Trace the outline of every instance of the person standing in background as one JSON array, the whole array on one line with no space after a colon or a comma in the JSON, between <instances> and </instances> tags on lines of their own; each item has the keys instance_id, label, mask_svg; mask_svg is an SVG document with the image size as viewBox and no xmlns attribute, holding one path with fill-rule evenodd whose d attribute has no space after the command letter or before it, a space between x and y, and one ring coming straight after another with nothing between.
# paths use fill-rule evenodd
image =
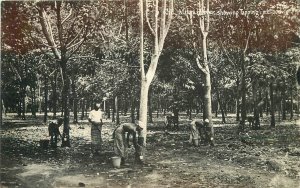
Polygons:
<instances>
[{"instance_id":1,"label":"person standing in background","mask_svg":"<svg viewBox=\"0 0 300 188\"><path fill-rule=\"evenodd\" d=\"M95 104L94 108L89 114L89 115L88 119L91 124L91 149L92 153L97 154L100 152L102 144L102 139L101 134L103 122L102 121L103 115L101 110L100 109L100 104Z\"/></svg>"}]
</instances>

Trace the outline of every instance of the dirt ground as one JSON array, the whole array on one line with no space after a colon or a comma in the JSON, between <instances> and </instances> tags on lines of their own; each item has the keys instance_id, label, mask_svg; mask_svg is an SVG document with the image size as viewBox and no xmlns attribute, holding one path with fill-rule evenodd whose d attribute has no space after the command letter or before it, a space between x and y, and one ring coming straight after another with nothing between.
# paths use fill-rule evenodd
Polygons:
<instances>
[{"instance_id":1,"label":"dirt ground","mask_svg":"<svg viewBox=\"0 0 300 188\"><path fill-rule=\"evenodd\" d=\"M110 120L106 121L102 132L104 144L102 154L93 156L90 151L90 126L87 120L81 121L77 124L71 124L71 148L63 147L43 149L39 144L40 139L48 139L47 125L42 123L42 118L35 119L28 117L26 121L18 119L12 115L8 115L3 120L1 128L1 187L20 187L29 188L40 187L44 188L51 187L124 187L128 188L135 187L223 187L259 187L300 188L300 120L297 119L279 122L274 130L269 128L269 117L265 116L261 122L262 126L260 130L247 130L243 135L236 135L237 125L233 117L228 116L226 124L221 124L221 118L214 118L215 134L216 145L213 147L202 144L198 147L193 147L189 142L188 125L189 121L184 116L180 117L180 127L178 131L170 130L166 133L163 125L162 118L154 118L154 123L148 125L147 149L146 158L147 164L143 165L135 164L133 157L133 145L129 150L129 158L126 165L119 168L113 168L111 160L113 153L113 147L112 132L115 126ZM127 121L130 117L122 117L120 121Z\"/></svg>"}]
</instances>

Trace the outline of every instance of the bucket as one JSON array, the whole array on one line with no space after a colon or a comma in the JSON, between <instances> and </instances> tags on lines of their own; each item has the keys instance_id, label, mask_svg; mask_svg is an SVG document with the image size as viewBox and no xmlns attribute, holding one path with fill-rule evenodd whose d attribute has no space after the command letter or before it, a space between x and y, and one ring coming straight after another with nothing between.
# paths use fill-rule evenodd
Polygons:
<instances>
[{"instance_id":1,"label":"bucket","mask_svg":"<svg viewBox=\"0 0 300 188\"><path fill-rule=\"evenodd\" d=\"M119 168L120 168L121 161L121 157L115 156L116 157L112 157L112 163L114 167Z\"/></svg>"}]
</instances>

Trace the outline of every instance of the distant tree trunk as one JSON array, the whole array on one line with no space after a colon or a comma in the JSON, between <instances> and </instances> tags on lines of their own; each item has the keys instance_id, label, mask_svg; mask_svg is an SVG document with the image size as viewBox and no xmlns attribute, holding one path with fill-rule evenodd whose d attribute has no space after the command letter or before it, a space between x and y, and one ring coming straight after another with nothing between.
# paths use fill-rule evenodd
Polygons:
<instances>
[{"instance_id":1,"label":"distant tree trunk","mask_svg":"<svg viewBox=\"0 0 300 188\"><path fill-rule=\"evenodd\" d=\"M246 119L246 113L247 109L246 104L246 94L247 90L246 85L246 79L245 62L246 64L245 60L245 56L244 54L243 61L241 64L241 95L241 117L240 130L242 130L243 132L244 128Z\"/></svg>"},{"instance_id":2,"label":"distant tree trunk","mask_svg":"<svg viewBox=\"0 0 300 188\"><path fill-rule=\"evenodd\" d=\"M48 80L47 76L44 76L45 81L45 85L44 88L45 86L44 97L45 101L44 106L44 123L48 122L47 121L48 111Z\"/></svg>"},{"instance_id":3,"label":"distant tree trunk","mask_svg":"<svg viewBox=\"0 0 300 188\"><path fill-rule=\"evenodd\" d=\"M80 103L81 103L81 118L79 119L83 120L84 118L85 105L85 101L83 97Z\"/></svg>"},{"instance_id":4,"label":"distant tree trunk","mask_svg":"<svg viewBox=\"0 0 300 188\"><path fill-rule=\"evenodd\" d=\"M226 117L224 108L224 104L221 100L220 104L221 102L220 106L222 117L222 123L226 123L226 120L225 115Z\"/></svg>"},{"instance_id":5,"label":"distant tree trunk","mask_svg":"<svg viewBox=\"0 0 300 188\"><path fill-rule=\"evenodd\" d=\"M217 99L216 103L215 107L216 105L215 114L216 119L218 116L219 107L219 103L218 100L219 102L218 95L217 93Z\"/></svg>"},{"instance_id":6,"label":"distant tree trunk","mask_svg":"<svg viewBox=\"0 0 300 188\"><path fill-rule=\"evenodd\" d=\"M290 120L294 119L293 118L293 109L294 105L293 102L294 104L293 95L293 87L291 84L290 93L290 98L291 96L290 104L291 102L290 109Z\"/></svg>"},{"instance_id":7,"label":"distant tree trunk","mask_svg":"<svg viewBox=\"0 0 300 188\"><path fill-rule=\"evenodd\" d=\"M113 122L117 121L115 119L116 105L115 101L115 97L113 97L113 105L112 118L112 122Z\"/></svg>"},{"instance_id":8,"label":"distant tree trunk","mask_svg":"<svg viewBox=\"0 0 300 188\"><path fill-rule=\"evenodd\" d=\"M282 105L282 120L286 120L286 95L285 88L287 87L284 86L281 90Z\"/></svg>"},{"instance_id":9,"label":"distant tree trunk","mask_svg":"<svg viewBox=\"0 0 300 188\"><path fill-rule=\"evenodd\" d=\"M32 105L31 110L33 118L34 117L36 117L36 95L35 94L36 88L35 87L30 90L32 90L31 94L32 92Z\"/></svg>"},{"instance_id":10,"label":"distant tree trunk","mask_svg":"<svg viewBox=\"0 0 300 188\"><path fill-rule=\"evenodd\" d=\"M88 115L89 102L89 98L86 100L84 100L84 105L85 103L84 107L85 111L85 115L83 116L87 117Z\"/></svg>"},{"instance_id":11,"label":"distant tree trunk","mask_svg":"<svg viewBox=\"0 0 300 188\"><path fill-rule=\"evenodd\" d=\"M57 108L57 97L58 99L57 94L57 89L56 91L57 83L57 71L55 71L53 81L52 88L53 100L52 98L53 102L52 100L53 108L53 118L56 118Z\"/></svg>"},{"instance_id":12,"label":"distant tree trunk","mask_svg":"<svg viewBox=\"0 0 300 188\"><path fill-rule=\"evenodd\" d=\"M38 80L38 103L39 101L38 110L41 115L42 107L42 101L41 97L42 99L41 94L41 81L39 77Z\"/></svg>"},{"instance_id":13,"label":"distant tree trunk","mask_svg":"<svg viewBox=\"0 0 300 188\"><path fill-rule=\"evenodd\" d=\"M135 107L134 102L132 98L131 102L130 115L131 119L131 123L134 123L135 118L134 115L135 109L134 105Z\"/></svg>"},{"instance_id":14,"label":"distant tree trunk","mask_svg":"<svg viewBox=\"0 0 300 188\"><path fill-rule=\"evenodd\" d=\"M223 102L223 107L225 116L223 117L227 116L227 110L228 112L227 106L228 106L226 102L223 101L222 104Z\"/></svg>"},{"instance_id":15,"label":"distant tree trunk","mask_svg":"<svg viewBox=\"0 0 300 188\"><path fill-rule=\"evenodd\" d=\"M189 112L188 117L189 115L189 120L192 120L192 102L193 102L190 98L189 103Z\"/></svg>"},{"instance_id":16,"label":"distant tree trunk","mask_svg":"<svg viewBox=\"0 0 300 188\"><path fill-rule=\"evenodd\" d=\"M17 111L17 112L18 115L16 116L21 117L22 111L22 106L21 97L19 93L19 100L17 104L18 104Z\"/></svg>"},{"instance_id":17,"label":"distant tree trunk","mask_svg":"<svg viewBox=\"0 0 300 188\"><path fill-rule=\"evenodd\" d=\"M25 102L26 96L26 88L24 87L22 87L22 92L21 90L22 94L22 119L25 120L26 118L25 114L26 112L26 100Z\"/></svg>"},{"instance_id":18,"label":"distant tree trunk","mask_svg":"<svg viewBox=\"0 0 300 188\"><path fill-rule=\"evenodd\" d=\"M116 124L119 125L120 123L119 110L119 106L118 102L119 104L118 100L118 96L116 96L115 99L115 104L116 118Z\"/></svg>"},{"instance_id":19,"label":"distant tree trunk","mask_svg":"<svg viewBox=\"0 0 300 188\"><path fill-rule=\"evenodd\" d=\"M152 90L150 87L148 102L148 109L149 113L148 111L149 115L149 123L153 123L152 110Z\"/></svg>"},{"instance_id":20,"label":"distant tree trunk","mask_svg":"<svg viewBox=\"0 0 300 188\"><path fill-rule=\"evenodd\" d=\"M69 147L71 146L70 142L70 138L69 131L70 130L69 125L69 119L70 121L69 114L69 94L70 80L68 75L67 74L67 61L62 58L62 61L61 59L60 64L62 71L63 86L62 93L62 107L64 115L64 124L63 128L62 147Z\"/></svg>"},{"instance_id":21,"label":"distant tree trunk","mask_svg":"<svg viewBox=\"0 0 300 188\"><path fill-rule=\"evenodd\" d=\"M220 107L222 118L222 123L226 123L225 114L224 108L224 104L220 97L220 94L218 90L217 95L217 97L218 103Z\"/></svg>"},{"instance_id":22,"label":"distant tree trunk","mask_svg":"<svg viewBox=\"0 0 300 188\"><path fill-rule=\"evenodd\" d=\"M2 107L1 113L1 117L0 121L2 122L2 116L5 117L6 117L6 110L5 105L3 99L1 99L1 109Z\"/></svg>"},{"instance_id":23,"label":"distant tree trunk","mask_svg":"<svg viewBox=\"0 0 300 188\"><path fill-rule=\"evenodd\" d=\"M74 118L73 122L76 123L78 123L78 100L76 90L75 79L73 76L72 81L72 92L73 106L73 110Z\"/></svg>"},{"instance_id":24,"label":"distant tree trunk","mask_svg":"<svg viewBox=\"0 0 300 188\"><path fill-rule=\"evenodd\" d=\"M261 105L259 108L259 115L262 119L263 117L263 109L264 109ZM259 92L259 101L262 101L262 93L260 89Z\"/></svg>"},{"instance_id":25,"label":"distant tree trunk","mask_svg":"<svg viewBox=\"0 0 300 188\"><path fill-rule=\"evenodd\" d=\"M157 118L159 118L160 104L160 94L158 94L157 108Z\"/></svg>"},{"instance_id":26,"label":"distant tree trunk","mask_svg":"<svg viewBox=\"0 0 300 188\"><path fill-rule=\"evenodd\" d=\"M236 121L240 121L240 104L239 99L240 101L239 97L239 95L236 99Z\"/></svg>"},{"instance_id":27,"label":"distant tree trunk","mask_svg":"<svg viewBox=\"0 0 300 188\"><path fill-rule=\"evenodd\" d=\"M270 103L268 95L269 95L268 92L269 91L266 91L265 96L265 104L266 110L265 108L267 117L269 115L270 107L269 105Z\"/></svg>"},{"instance_id":28,"label":"distant tree trunk","mask_svg":"<svg viewBox=\"0 0 300 188\"><path fill-rule=\"evenodd\" d=\"M254 129L257 129L255 130L259 129L260 125L259 112L258 105L257 88L257 84L255 80L252 81L252 86L253 100L254 116Z\"/></svg>"},{"instance_id":29,"label":"distant tree trunk","mask_svg":"<svg viewBox=\"0 0 300 188\"><path fill-rule=\"evenodd\" d=\"M133 92L132 90L130 104L131 108L130 106L130 110L131 116L130 114L131 118L131 122L134 123L135 121L135 101Z\"/></svg>"},{"instance_id":30,"label":"distant tree trunk","mask_svg":"<svg viewBox=\"0 0 300 188\"><path fill-rule=\"evenodd\" d=\"M274 108L275 110L274 97L274 92L273 94L274 90L273 92L274 88L273 83L270 83L270 107L271 121L271 125L269 126L274 127L275 127L275 115Z\"/></svg>"},{"instance_id":31,"label":"distant tree trunk","mask_svg":"<svg viewBox=\"0 0 300 188\"><path fill-rule=\"evenodd\" d=\"M276 93L276 97L277 97L279 102L278 102L277 106L278 112L278 121L280 122L281 121L282 107L282 98L281 93L278 88L278 84L277 83Z\"/></svg>"},{"instance_id":32,"label":"distant tree trunk","mask_svg":"<svg viewBox=\"0 0 300 188\"><path fill-rule=\"evenodd\" d=\"M124 116L127 116L128 108L128 99L127 94L125 94L124 99Z\"/></svg>"},{"instance_id":33,"label":"distant tree trunk","mask_svg":"<svg viewBox=\"0 0 300 188\"><path fill-rule=\"evenodd\" d=\"M106 105L106 109L107 119L110 119L111 117L111 102L108 101L110 100L107 100Z\"/></svg>"}]
</instances>

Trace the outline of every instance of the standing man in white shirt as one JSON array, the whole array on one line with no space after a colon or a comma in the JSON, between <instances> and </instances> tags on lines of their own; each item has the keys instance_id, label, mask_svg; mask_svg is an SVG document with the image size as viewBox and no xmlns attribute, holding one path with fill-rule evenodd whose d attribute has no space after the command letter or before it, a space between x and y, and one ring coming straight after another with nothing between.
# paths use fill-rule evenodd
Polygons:
<instances>
[{"instance_id":1,"label":"standing man in white shirt","mask_svg":"<svg viewBox=\"0 0 300 188\"><path fill-rule=\"evenodd\" d=\"M103 123L102 120L102 112L100 109L100 104L95 104L94 108L90 113L88 119L90 123L91 121L91 147L92 153L99 154L100 149L101 151L102 141L101 132Z\"/></svg>"}]
</instances>

